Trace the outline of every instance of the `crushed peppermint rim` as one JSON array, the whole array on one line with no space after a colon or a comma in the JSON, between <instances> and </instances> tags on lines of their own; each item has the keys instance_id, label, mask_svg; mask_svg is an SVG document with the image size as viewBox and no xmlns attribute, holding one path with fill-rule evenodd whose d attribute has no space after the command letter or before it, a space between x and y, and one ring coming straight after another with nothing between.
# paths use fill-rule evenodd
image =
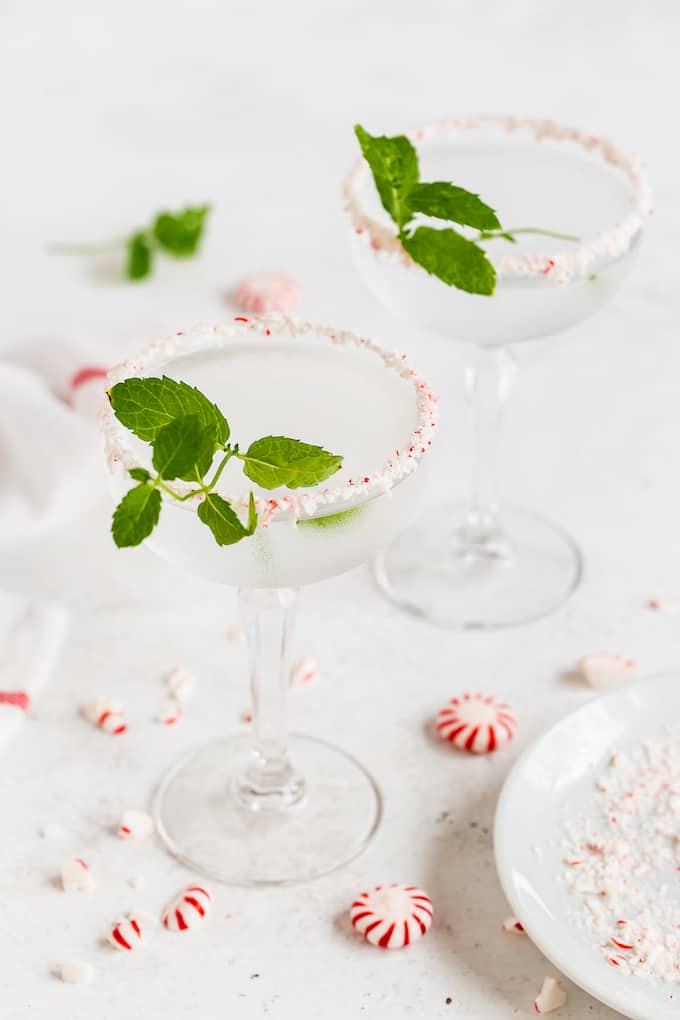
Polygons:
<instances>
[{"instance_id":1,"label":"crushed peppermint rim","mask_svg":"<svg viewBox=\"0 0 680 1020\"><path fill-rule=\"evenodd\" d=\"M209 347L221 347L254 331L268 337L283 334L292 338L312 334L333 344L367 350L379 357L386 367L413 384L416 404L416 427L392 453L379 471L349 479L341 485L297 490L275 498L256 497L255 501L261 525L266 527L274 519L296 520L339 513L350 506L354 507L386 493L416 470L421 459L429 450L438 419L438 398L428 383L410 364L406 355L382 347L371 340L353 333L281 315L256 318L237 316L233 321L221 324L200 324L152 344L137 356L111 369L108 374L108 388L127 378L146 375L157 366L160 370L171 359ZM116 418L109 400L105 398L100 414L100 423L104 438L108 466L111 473L124 473L135 467L143 467L131 444L132 434ZM236 509L247 508L249 490L227 497ZM186 493L192 489L191 483L178 483L174 484L178 492ZM182 506L197 509L202 497L198 495Z\"/></svg>"},{"instance_id":2,"label":"crushed peppermint rim","mask_svg":"<svg viewBox=\"0 0 680 1020\"><path fill-rule=\"evenodd\" d=\"M560 125L549 119L502 115L476 115L445 119L404 133L414 143L444 138L453 139L462 132L496 126L509 134L521 131L528 132L538 142L545 140L570 143L600 157L602 162L621 171L631 186L632 209L622 220L607 230L549 254L531 253L498 256L485 249L487 256L494 266L498 279L542 277L561 285L589 275L594 266L603 259L615 261L629 251L642 230L645 220L653 211L653 198L646 168L638 157L627 154L606 138L574 128ZM356 233L374 252L377 258L400 261L403 265L425 272L407 253L393 230L366 212L359 196L359 189L371 171L367 162L361 157L344 180L342 190L346 209Z\"/></svg>"}]
</instances>

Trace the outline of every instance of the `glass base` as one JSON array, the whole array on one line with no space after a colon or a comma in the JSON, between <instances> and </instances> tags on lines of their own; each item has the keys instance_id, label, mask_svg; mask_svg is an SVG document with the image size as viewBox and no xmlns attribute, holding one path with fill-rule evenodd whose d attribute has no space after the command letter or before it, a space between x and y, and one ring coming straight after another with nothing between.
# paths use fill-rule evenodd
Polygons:
<instances>
[{"instance_id":1,"label":"glass base","mask_svg":"<svg viewBox=\"0 0 680 1020\"><path fill-rule=\"evenodd\" d=\"M163 779L154 799L153 811L159 833L171 853L194 871L221 882L244 886L296 883L306 881L335 870L358 855L372 837L380 821L382 807L381 794L372 778L355 759L324 741L298 735L290 736L290 755L297 771L305 777L304 794L293 805L283 804L279 810L250 810L239 796L241 781L252 755L252 743L247 734L214 741L180 760Z\"/></svg>"},{"instance_id":2,"label":"glass base","mask_svg":"<svg viewBox=\"0 0 680 1020\"><path fill-rule=\"evenodd\" d=\"M487 537L475 536L466 531L468 508L449 503L401 535L375 562L375 575L379 586L388 598L403 608L438 625L466 629L490 629L532 621L553 611L563 604L578 584L582 573L581 554L571 538L557 526L537 515L518 508L504 508L501 515L502 530Z\"/></svg>"}]
</instances>

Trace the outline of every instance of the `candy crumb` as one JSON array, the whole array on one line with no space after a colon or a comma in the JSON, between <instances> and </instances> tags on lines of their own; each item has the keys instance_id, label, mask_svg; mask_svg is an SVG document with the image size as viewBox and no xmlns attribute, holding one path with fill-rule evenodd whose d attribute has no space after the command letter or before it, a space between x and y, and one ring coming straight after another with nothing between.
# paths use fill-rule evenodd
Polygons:
<instances>
[{"instance_id":1,"label":"candy crumb","mask_svg":"<svg viewBox=\"0 0 680 1020\"><path fill-rule=\"evenodd\" d=\"M552 1012L562 1007L567 1002L567 996L565 991L559 982L555 979L551 977L545 977L540 991L534 1002L534 1009L536 1013L541 1014Z\"/></svg>"},{"instance_id":2,"label":"candy crumb","mask_svg":"<svg viewBox=\"0 0 680 1020\"><path fill-rule=\"evenodd\" d=\"M502 924L502 930L505 932L515 934L526 934L525 929L517 917L507 917Z\"/></svg>"},{"instance_id":3,"label":"candy crumb","mask_svg":"<svg viewBox=\"0 0 680 1020\"><path fill-rule=\"evenodd\" d=\"M60 964L59 969L59 973L62 981L67 983L78 984L91 983L94 976L94 968L89 963L82 961L70 961Z\"/></svg>"}]
</instances>

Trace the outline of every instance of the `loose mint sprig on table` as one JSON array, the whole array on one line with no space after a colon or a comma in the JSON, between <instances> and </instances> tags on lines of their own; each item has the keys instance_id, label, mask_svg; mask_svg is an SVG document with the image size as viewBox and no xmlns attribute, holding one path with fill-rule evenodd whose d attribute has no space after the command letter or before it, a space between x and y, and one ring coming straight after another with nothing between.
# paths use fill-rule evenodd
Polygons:
<instances>
[{"instance_id":1,"label":"loose mint sprig on table","mask_svg":"<svg viewBox=\"0 0 680 1020\"><path fill-rule=\"evenodd\" d=\"M127 492L115 510L112 523L112 535L117 547L137 546L152 533L161 515L162 493L178 502L201 498L197 513L199 520L211 530L218 546L231 545L255 533L258 519L252 489L250 493L246 522L242 521L230 503L214 489L226 465L233 457L241 461L245 475L259 487L269 490L283 486L292 489L317 485L337 472L344 459L317 446L283 436L268 436L255 440L244 453L231 440L230 426L220 409L199 390L186 383L163 376L143 378L132 377L113 385L108 394L115 415L121 423L141 440L151 444L153 472L141 467L130 468L129 475L138 484ZM179 480L193 484L189 491L179 492L170 483ZM213 471L213 461L218 452L223 455Z\"/></svg>"},{"instance_id":2,"label":"loose mint sprig on table","mask_svg":"<svg viewBox=\"0 0 680 1020\"><path fill-rule=\"evenodd\" d=\"M572 241L580 240L576 237L537 228L504 229L499 222L496 212L476 194L447 182L420 182L417 151L406 136L372 136L360 125L355 125L355 132L363 154L371 170L382 205L395 223L399 241L414 261L447 284L461 290L480 295L493 295L495 288L496 276L494 268L478 242L499 239L516 244L516 234L531 233ZM416 213L478 230L478 234L471 238L452 228L437 229L427 226L411 226Z\"/></svg>"},{"instance_id":3,"label":"loose mint sprig on table","mask_svg":"<svg viewBox=\"0 0 680 1020\"><path fill-rule=\"evenodd\" d=\"M118 250L125 253L124 274L128 280L137 281L147 278L152 274L156 253L161 252L176 258L189 258L198 251L204 233L205 221L210 211L208 204L195 207L186 207L176 212L162 211L157 214L148 226L134 231L127 237L98 244L50 244L47 249L53 253L92 255Z\"/></svg>"}]
</instances>

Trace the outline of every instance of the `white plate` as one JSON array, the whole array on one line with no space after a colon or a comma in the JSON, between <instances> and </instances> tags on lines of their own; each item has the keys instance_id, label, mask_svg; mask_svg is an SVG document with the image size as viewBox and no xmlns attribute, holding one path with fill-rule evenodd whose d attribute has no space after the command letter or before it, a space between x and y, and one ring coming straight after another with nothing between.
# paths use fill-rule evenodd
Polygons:
<instances>
[{"instance_id":1,"label":"white plate","mask_svg":"<svg viewBox=\"0 0 680 1020\"><path fill-rule=\"evenodd\" d=\"M680 986L627 975L610 966L592 945L592 937L569 920L576 904L561 878L564 870L560 845L565 818L592 813L594 804L593 778L606 762L613 747L625 748L647 738L661 737L671 723L680 721L680 673L669 673L638 682L590 702L555 725L520 757L507 779L497 806L494 834L496 863L500 880L510 904L534 943L559 970L590 994L633 1020L677 1020L680 1015ZM533 847L542 848L538 856Z\"/></svg>"}]
</instances>

